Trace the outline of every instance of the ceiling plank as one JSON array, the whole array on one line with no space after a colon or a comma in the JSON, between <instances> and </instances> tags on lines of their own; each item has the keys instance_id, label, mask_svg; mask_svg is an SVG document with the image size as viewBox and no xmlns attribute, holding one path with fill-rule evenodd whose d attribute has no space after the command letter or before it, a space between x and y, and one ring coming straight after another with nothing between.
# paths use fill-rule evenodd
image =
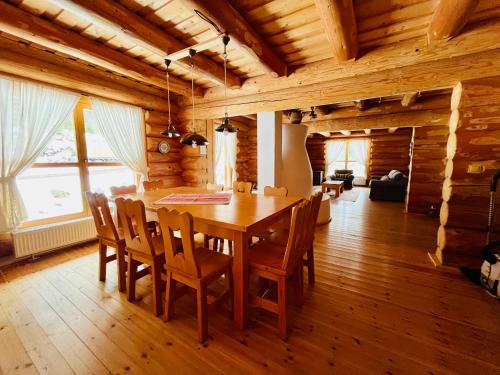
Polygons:
<instances>
[{"instance_id":1,"label":"ceiling plank","mask_svg":"<svg viewBox=\"0 0 500 375\"><path fill-rule=\"evenodd\" d=\"M438 40L446 40L455 37L465 25L469 17L480 0L440 0L435 10L427 32L429 43L432 43Z\"/></svg>"},{"instance_id":2,"label":"ceiling plank","mask_svg":"<svg viewBox=\"0 0 500 375\"><path fill-rule=\"evenodd\" d=\"M444 110L431 110L378 115L330 120L318 121L315 123L308 123L308 133L328 132L350 130L348 131L361 130L365 131L373 129L382 129L404 127L413 127L430 126L447 125L450 115L450 109Z\"/></svg>"},{"instance_id":3,"label":"ceiling plank","mask_svg":"<svg viewBox=\"0 0 500 375\"><path fill-rule=\"evenodd\" d=\"M198 18L200 13L216 25L216 32L228 34L231 38L231 42L239 49L246 53L262 67L266 73L271 73L278 76L287 76L287 65L260 36L235 8L226 0L212 1L190 0L180 0L183 6ZM203 22L201 18L198 19Z\"/></svg>"},{"instance_id":4,"label":"ceiling plank","mask_svg":"<svg viewBox=\"0 0 500 375\"><path fill-rule=\"evenodd\" d=\"M85 61L139 81L165 89L167 85L165 73L147 64L107 47L102 44L86 38L75 32L43 19L4 2L0 2L0 29L9 34ZM191 84L176 77L170 76L170 88L172 92L186 96L191 96ZM195 95L202 96L201 88L195 88Z\"/></svg>"},{"instance_id":5,"label":"ceiling plank","mask_svg":"<svg viewBox=\"0 0 500 375\"><path fill-rule=\"evenodd\" d=\"M352 0L336 1L338 0L315 0L316 7L318 12L328 39L335 60L341 62L351 60L356 58L358 49L357 32L357 28L353 4Z\"/></svg>"},{"instance_id":6,"label":"ceiling plank","mask_svg":"<svg viewBox=\"0 0 500 375\"><path fill-rule=\"evenodd\" d=\"M0 36L0 72L60 87L83 94L88 94L136 105L146 109L152 109L162 111L167 111L167 104L165 98L149 94L143 91L143 85L126 78L91 67L76 61L5 38Z\"/></svg>"},{"instance_id":7,"label":"ceiling plank","mask_svg":"<svg viewBox=\"0 0 500 375\"><path fill-rule=\"evenodd\" d=\"M163 57L168 54L188 47L183 43L167 33L116 2L105 0L47 0L55 5L74 14L99 27L126 39L151 52ZM199 54L194 57L195 69L196 74L220 85L224 85L224 71L222 66L204 55ZM227 75L228 87L240 87L240 78L229 71ZM190 63L188 59L182 59L175 63L185 69L190 70Z\"/></svg>"},{"instance_id":8,"label":"ceiling plank","mask_svg":"<svg viewBox=\"0 0 500 375\"><path fill-rule=\"evenodd\" d=\"M412 93L408 93L404 95L401 101L401 106L404 107L408 107L416 102L416 101L418 97L418 92L414 92Z\"/></svg>"}]
</instances>

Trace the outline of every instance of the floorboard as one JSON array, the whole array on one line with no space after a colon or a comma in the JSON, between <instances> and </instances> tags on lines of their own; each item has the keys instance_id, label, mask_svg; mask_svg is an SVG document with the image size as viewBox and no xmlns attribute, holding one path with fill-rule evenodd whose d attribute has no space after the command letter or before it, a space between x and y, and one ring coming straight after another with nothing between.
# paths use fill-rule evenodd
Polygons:
<instances>
[{"instance_id":1,"label":"floorboard","mask_svg":"<svg viewBox=\"0 0 500 375\"><path fill-rule=\"evenodd\" d=\"M97 275L97 248L94 244L61 251L32 262L11 266L0 272L0 374L74 374L251 373L368 374L377 373L432 374L436 373L487 374L500 373L498 350L500 346L500 304L475 285L470 283L455 269L433 267L426 253L435 247L437 220L420 215L404 214L402 204L369 201L367 189L359 188L360 194L356 202L332 200L333 222L317 229L315 246L317 277L316 285L306 287L305 304L300 308L292 306L290 310L293 328L288 343L277 337L275 316L252 309L250 327L243 332L235 329L226 310L209 310L209 343L201 346L197 341L195 299L188 294L176 302L174 319L167 324L151 313L151 284L148 277L140 281L137 290L138 300L131 304L117 289L115 265L109 265L106 283L99 282Z\"/></svg>"}]
</instances>

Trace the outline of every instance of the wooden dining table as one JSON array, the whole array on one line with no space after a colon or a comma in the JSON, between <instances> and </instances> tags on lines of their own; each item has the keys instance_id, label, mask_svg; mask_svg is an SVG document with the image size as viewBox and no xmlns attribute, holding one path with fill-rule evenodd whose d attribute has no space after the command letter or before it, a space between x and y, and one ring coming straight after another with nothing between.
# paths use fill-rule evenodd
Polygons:
<instances>
[{"instance_id":1,"label":"wooden dining table","mask_svg":"<svg viewBox=\"0 0 500 375\"><path fill-rule=\"evenodd\" d=\"M171 194L182 194L213 193L205 188L185 187L176 187L155 191L141 192L133 194L122 195L121 197L144 201L146 210L154 212L162 207L190 213L193 217L195 231L214 237L222 238L233 241L234 315L235 326L244 330L247 321L248 287L249 282L248 267L249 239L266 231L271 224L290 214L292 208L303 199L298 197L286 197L268 196L257 194L233 193L229 204L176 204L172 205L154 204L158 200Z\"/></svg>"}]
</instances>

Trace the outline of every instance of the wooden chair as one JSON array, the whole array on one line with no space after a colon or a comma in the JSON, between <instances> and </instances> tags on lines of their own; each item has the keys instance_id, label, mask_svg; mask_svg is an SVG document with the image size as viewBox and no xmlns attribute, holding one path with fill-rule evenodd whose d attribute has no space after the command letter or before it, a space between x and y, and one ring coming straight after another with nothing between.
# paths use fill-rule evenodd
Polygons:
<instances>
[{"instance_id":1,"label":"wooden chair","mask_svg":"<svg viewBox=\"0 0 500 375\"><path fill-rule=\"evenodd\" d=\"M234 182L233 183L233 190L234 192L243 193L252 193L253 184L252 182L240 181L236 181Z\"/></svg>"},{"instance_id":2,"label":"wooden chair","mask_svg":"<svg viewBox=\"0 0 500 375\"><path fill-rule=\"evenodd\" d=\"M126 289L125 276L126 278L125 241L122 232L116 228L109 206L107 197L102 194L87 192L86 195L93 217L97 232L97 237L99 241L99 281L105 281L106 277L106 264L117 259L118 281L118 288L121 293ZM107 251L108 246L115 249L116 253L108 256Z\"/></svg>"},{"instance_id":3,"label":"wooden chair","mask_svg":"<svg viewBox=\"0 0 500 375\"><path fill-rule=\"evenodd\" d=\"M275 196L286 197L288 194L288 189L285 187L277 187L265 186L264 189L264 195L271 196Z\"/></svg>"},{"instance_id":4,"label":"wooden chair","mask_svg":"<svg viewBox=\"0 0 500 375\"><path fill-rule=\"evenodd\" d=\"M136 280L151 272L153 291L153 311L158 317L162 311L162 291L161 284L163 267L165 263L165 254L163 244L163 240L161 236L152 236L150 231L147 226L144 203L139 200L135 201L128 199L118 198L115 200L118 212L123 227L126 249L128 253L127 288L127 296L129 301L135 301ZM138 271L138 266L143 264L150 266Z\"/></svg>"},{"instance_id":5,"label":"wooden chair","mask_svg":"<svg viewBox=\"0 0 500 375\"><path fill-rule=\"evenodd\" d=\"M164 184L162 180L152 180L150 181L143 181L143 187L145 191L157 191L162 189L165 188Z\"/></svg>"},{"instance_id":6,"label":"wooden chair","mask_svg":"<svg viewBox=\"0 0 500 375\"><path fill-rule=\"evenodd\" d=\"M315 281L314 250L313 243L314 245L314 237L317 220L321 203L322 193L318 192L311 196L311 207L307 216L303 227L304 233L304 246L303 253L307 256L303 261L304 266L308 268L308 283L312 285ZM269 236L266 239L271 242L282 246L286 245L288 238L288 229L282 229L274 232Z\"/></svg>"},{"instance_id":7,"label":"wooden chair","mask_svg":"<svg viewBox=\"0 0 500 375\"><path fill-rule=\"evenodd\" d=\"M218 192L222 192L224 190L224 186L223 184L219 184L207 183L206 185L206 189L211 191Z\"/></svg>"},{"instance_id":8,"label":"wooden chair","mask_svg":"<svg viewBox=\"0 0 500 375\"><path fill-rule=\"evenodd\" d=\"M259 277L261 281L260 295L250 295L250 303L278 315L278 324L280 337L284 340L288 338L287 295L287 291L290 279L293 276L295 280L295 290L297 301L301 305L303 297L303 288L302 271L303 241L304 239L302 227L304 224L305 217L310 209L311 201L304 201L293 208L290 229L287 244L283 246L266 241L259 242L253 247L249 253L249 259L250 273ZM277 302L272 301L264 297L266 288L261 288L269 281L277 283Z\"/></svg>"},{"instance_id":9,"label":"wooden chair","mask_svg":"<svg viewBox=\"0 0 500 375\"><path fill-rule=\"evenodd\" d=\"M136 185L129 185L127 186L114 186L110 187L110 191L113 197L114 196L128 194L134 194L137 192L137 188Z\"/></svg>"},{"instance_id":10,"label":"wooden chair","mask_svg":"<svg viewBox=\"0 0 500 375\"><path fill-rule=\"evenodd\" d=\"M166 268L167 276L165 317L167 322L173 317L174 305L175 286L178 282L197 290L197 313L199 342L203 343L207 340L208 334L207 305L207 285L225 274L229 285L230 296L232 300L232 257L214 252L204 248L195 248L194 242L193 219L189 213L180 213L175 210L170 210L162 207L158 212L161 230L163 235L166 258ZM180 230L182 243L182 248L176 246L176 239L173 232Z\"/></svg>"}]
</instances>

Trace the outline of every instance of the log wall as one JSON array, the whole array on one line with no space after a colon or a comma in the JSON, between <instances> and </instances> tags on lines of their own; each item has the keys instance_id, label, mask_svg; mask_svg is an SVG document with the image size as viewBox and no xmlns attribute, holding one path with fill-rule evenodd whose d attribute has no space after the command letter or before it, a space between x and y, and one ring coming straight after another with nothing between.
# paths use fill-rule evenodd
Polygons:
<instances>
[{"instance_id":1,"label":"log wall","mask_svg":"<svg viewBox=\"0 0 500 375\"><path fill-rule=\"evenodd\" d=\"M451 103L452 111L449 123L449 135L446 149L447 157L442 194L443 200L440 211L440 225L437 237L436 261L448 265L478 265L481 261L481 250L485 243L489 201L489 187L492 175L500 166L500 84L500 77L461 82L454 89ZM496 224L494 238L498 239L500 230L500 205L497 203L495 220Z\"/></svg>"},{"instance_id":2,"label":"log wall","mask_svg":"<svg viewBox=\"0 0 500 375\"><path fill-rule=\"evenodd\" d=\"M439 209L442 199L442 185L444 180L444 176L446 152L446 147L449 131L447 126L434 126L430 127L422 127L414 128L413 137L413 149L410 175L409 192L407 200L407 211L415 213L428 213L432 206L436 211Z\"/></svg>"},{"instance_id":3,"label":"log wall","mask_svg":"<svg viewBox=\"0 0 500 375\"><path fill-rule=\"evenodd\" d=\"M409 155L412 132L412 128L400 128L396 132L382 135L374 135L370 137L370 158L368 170L368 176L373 175L386 175L393 169L399 170L407 176L409 173L410 155Z\"/></svg>"},{"instance_id":4,"label":"log wall","mask_svg":"<svg viewBox=\"0 0 500 375\"><path fill-rule=\"evenodd\" d=\"M177 137L174 139L163 136L160 134L166 127L168 120L167 112L147 111L145 113L146 139L146 149L148 165L148 178L151 180L162 180L167 187L183 186L183 181L182 174L183 170L181 163L182 156L181 152L182 148ZM171 148L169 153L165 155L158 152L158 143L165 140L169 143ZM182 127L176 124L178 130L182 130Z\"/></svg>"},{"instance_id":5,"label":"log wall","mask_svg":"<svg viewBox=\"0 0 500 375\"><path fill-rule=\"evenodd\" d=\"M306 149L311 163L312 171L326 171L326 143L328 139L320 135L314 134L306 139Z\"/></svg>"}]
</instances>

